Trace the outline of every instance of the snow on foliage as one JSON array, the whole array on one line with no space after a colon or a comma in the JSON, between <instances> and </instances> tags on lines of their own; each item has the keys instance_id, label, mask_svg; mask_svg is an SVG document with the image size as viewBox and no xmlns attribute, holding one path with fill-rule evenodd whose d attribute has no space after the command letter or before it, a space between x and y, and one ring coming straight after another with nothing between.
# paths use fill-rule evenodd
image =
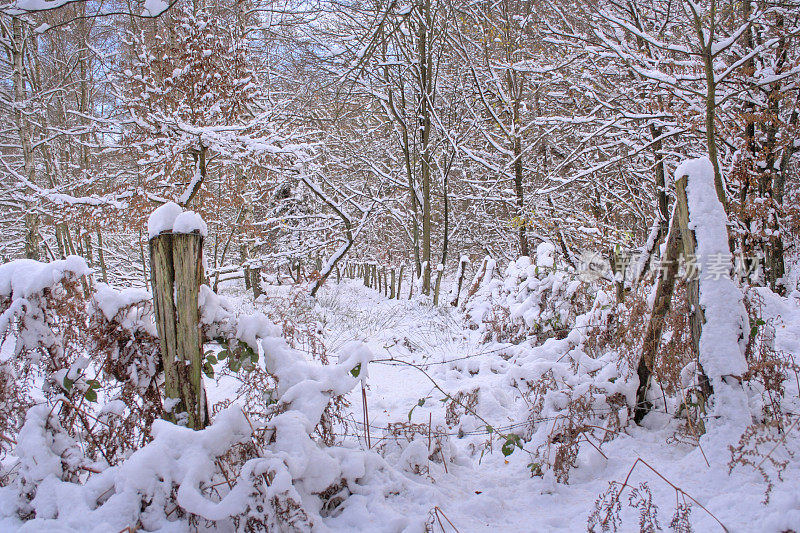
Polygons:
<instances>
[{"instance_id":1,"label":"snow on foliage","mask_svg":"<svg viewBox=\"0 0 800 533\"><path fill-rule=\"evenodd\" d=\"M16 260L0 265L0 296L15 299L22 299L34 296L51 287L65 278L76 279L88 273L89 269L84 259L78 256L72 255L63 260L46 263L25 259Z\"/></svg>"},{"instance_id":2,"label":"snow on foliage","mask_svg":"<svg viewBox=\"0 0 800 533\"><path fill-rule=\"evenodd\" d=\"M211 426L198 432L159 419L161 399L156 384L159 356L149 292L133 289L119 291L101 283L86 300L75 291L73 303L85 336L72 337L73 346L84 350L65 352L59 333L58 315L51 312L62 303L42 296L88 271L84 262L72 260L46 265L26 260L0 269L2 297L32 300L42 298L38 309L26 304L18 309L16 334L21 338L36 333L27 350L43 347L64 354L58 365L42 368L50 385L44 389L45 402L29 402L24 408L24 423L14 435L14 451L3 458L3 474L10 472L4 495L12 494L13 505L0 507L0 520L25 520L25 528L42 529L108 530L182 528L201 519L221 530L311 531L325 528L325 520L369 522L390 517L394 528L421 527L420 519L404 517L384 502L386 494L405 492L406 482L375 453L352 448L326 446L312 437L332 399L345 394L366 377L372 352L360 342L347 343L339 349L338 364L324 365L307 359L303 353L288 346L278 327L262 314L236 314L231 303L203 285L198 300L204 333L220 342L241 342L248 346L264 372L273 377L274 395L263 395L266 417L249 417L239 404L218 412ZM20 268L34 274L28 277L18 275ZM49 337L38 333L46 327Z\"/></svg>"},{"instance_id":3,"label":"snow on foliage","mask_svg":"<svg viewBox=\"0 0 800 533\"><path fill-rule=\"evenodd\" d=\"M581 285L574 272L570 272L555 263L554 248L550 243L542 242L537 248L537 262L532 264L530 258L523 256L508 264L502 280L492 279L493 263L486 264L473 283L477 288L467 300L465 306L469 318L477 327L485 329L488 335L499 331L510 339L531 335L538 335L544 338L550 335L564 333L574 322L579 305L579 289Z\"/></svg>"},{"instance_id":4,"label":"snow on foliage","mask_svg":"<svg viewBox=\"0 0 800 533\"><path fill-rule=\"evenodd\" d=\"M611 346L599 351L592 341L608 332L615 324L617 312L615 304L605 291L600 290L593 296L586 293L591 289L556 261L552 245L543 242L537 249L537 264L525 256L511 262L501 280L480 277L480 286L466 302L467 317L484 335L484 339L497 343L492 363L465 362L455 366L465 373L458 393L474 395L476 412L497 419L497 400L491 398L494 391L510 386L520 391L524 400L520 403L507 401L500 412L513 421L514 432L500 436L510 444L509 453L517 445L532 455L531 473L566 483L571 471L576 466L580 441L602 444L627 424L635 402L636 382L631 379L633 373L624 355ZM475 431L477 421L467 422L468 417L458 422L464 431Z\"/></svg>"}]
</instances>

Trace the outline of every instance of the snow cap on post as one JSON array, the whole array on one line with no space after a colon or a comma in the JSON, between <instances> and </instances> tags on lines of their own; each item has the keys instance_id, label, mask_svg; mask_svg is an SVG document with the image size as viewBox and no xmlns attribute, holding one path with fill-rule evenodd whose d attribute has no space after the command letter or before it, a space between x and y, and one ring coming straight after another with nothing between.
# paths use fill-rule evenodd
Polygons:
<instances>
[{"instance_id":1,"label":"snow cap on post","mask_svg":"<svg viewBox=\"0 0 800 533\"><path fill-rule=\"evenodd\" d=\"M167 202L156 209L148 218L148 238L152 239L159 234L172 231L175 220L182 212L182 208L174 202Z\"/></svg>"},{"instance_id":2,"label":"snow cap on post","mask_svg":"<svg viewBox=\"0 0 800 533\"><path fill-rule=\"evenodd\" d=\"M207 225L203 220L200 215L193 211L185 211L176 217L172 229L173 233L199 233L201 236L206 237L208 233Z\"/></svg>"},{"instance_id":3,"label":"snow cap on post","mask_svg":"<svg viewBox=\"0 0 800 533\"><path fill-rule=\"evenodd\" d=\"M162 233L170 232L177 233L198 233L205 238L208 232L207 225L203 220L200 215L192 211L183 211L181 207L174 202L168 202L158 207L148 218L148 238L152 239Z\"/></svg>"}]
</instances>

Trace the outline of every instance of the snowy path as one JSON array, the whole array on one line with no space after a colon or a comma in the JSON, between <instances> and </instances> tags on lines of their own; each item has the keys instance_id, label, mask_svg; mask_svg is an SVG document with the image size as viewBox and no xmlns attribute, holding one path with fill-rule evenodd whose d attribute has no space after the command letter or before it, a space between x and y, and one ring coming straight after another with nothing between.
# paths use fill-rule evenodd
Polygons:
<instances>
[{"instance_id":1,"label":"snowy path","mask_svg":"<svg viewBox=\"0 0 800 533\"><path fill-rule=\"evenodd\" d=\"M530 456L522 451L504 458L496 441L486 454L475 451L475 444L489 441L485 435L450 438L454 460L445 471L441 462L429 462L429 471L423 475L405 474L421 493L395 496L394 504L425 521L434 505L442 509L442 529L437 518L433 531L455 531L445 521L444 515L461 531L584 531L596 500L609 486L609 481L623 481L637 458L645 460L676 485L695 498L732 531L752 531L755 523L763 531L779 531L800 525L800 470L794 461L783 475L787 482L777 485L768 506L761 505L765 486L758 474L738 468L731 476L727 475L728 452L705 450L712 467L708 467L699 449L685 444L667 443L675 433L670 416L650 415L645 428L633 427L602 447L602 452L583 446L568 486L530 476ZM431 379L451 395L456 393L470 374L481 374L491 362L495 348L482 344L473 332L466 328L460 312L450 307L434 308L415 300L390 300L356 282L348 280L339 285L332 284L321 292L316 309L328 353L334 353L347 342L360 339L369 345L377 361L370 363L367 392L373 450L385 443L382 429L391 423L410 422L445 428L445 406L442 393L433 386ZM659 510L658 520L662 528L669 529L676 502L676 491L640 464L629 480L633 487L645 481ZM351 427L349 441L364 448L361 390L350 394ZM515 390L498 379L485 382L493 387L490 396L504 406L520 403ZM714 518L694 504L690 519L695 531L723 531ZM623 499L621 531L639 531L638 510L626 506ZM387 461L402 470L402 457L383 451ZM500 416L489 420L496 428L513 421ZM405 360L424 370L396 363L385 359ZM285 295L287 287L275 287L271 289ZM498 408L498 415L509 412Z\"/></svg>"}]
</instances>

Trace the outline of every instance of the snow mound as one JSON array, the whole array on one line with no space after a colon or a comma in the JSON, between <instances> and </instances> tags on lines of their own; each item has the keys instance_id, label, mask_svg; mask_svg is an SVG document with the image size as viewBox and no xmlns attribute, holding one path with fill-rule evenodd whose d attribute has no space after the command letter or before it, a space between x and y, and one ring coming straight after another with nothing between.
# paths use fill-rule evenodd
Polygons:
<instances>
[{"instance_id":1,"label":"snow mound","mask_svg":"<svg viewBox=\"0 0 800 533\"><path fill-rule=\"evenodd\" d=\"M68 278L76 279L91 272L84 259L78 256L72 255L65 259L47 263L43 263L29 259L23 259L15 260L0 266L0 296L8 297L13 299L28 298L58 283L63 279Z\"/></svg>"}]
</instances>

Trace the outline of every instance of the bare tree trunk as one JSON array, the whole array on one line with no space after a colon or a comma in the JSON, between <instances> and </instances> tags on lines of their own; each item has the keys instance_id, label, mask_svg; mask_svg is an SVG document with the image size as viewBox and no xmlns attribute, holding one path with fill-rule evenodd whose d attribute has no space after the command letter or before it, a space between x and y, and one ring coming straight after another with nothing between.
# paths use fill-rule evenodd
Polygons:
<instances>
[{"instance_id":1,"label":"bare tree trunk","mask_svg":"<svg viewBox=\"0 0 800 533\"><path fill-rule=\"evenodd\" d=\"M14 116L21 144L23 159L23 176L31 183L35 183L35 164L30 125L23 112L26 98L23 63L25 40L21 19L13 16L12 23L13 40L11 44L13 64L13 84L15 108ZM39 215L34 208L26 203L24 207L25 213L24 217L26 230L24 251L26 258L36 260L40 259L39 246L40 242L39 229Z\"/></svg>"},{"instance_id":2,"label":"bare tree trunk","mask_svg":"<svg viewBox=\"0 0 800 533\"><path fill-rule=\"evenodd\" d=\"M457 285L455 297L451 304L452 306L457 307L459 302L460 295L462 288L465 275L466 269L468 262L465 257L461 256L459 263L457 281Z\"/></svg>"},{"instance_id":3,"label":"bare tree trunk","mask_svg":"<svg viewBox=\"0 0 800 533\"><path fill-rule=\"evenodd\" d=\"M102 235L101 231L98 228L97 232L98 246L97 244L98 254L98 259L101 270L101 274L103 282L107 284L108 282L107 272L104 253Z\"/></svg>"},{"instance_id":4,"label":"bare tree trunk","mask_svg":"<svg viewBox=\"0 0 800 533\"><path fill-rule=\"evenodd\" d=\"M653 305L642 345L642 351L639 361L637 371L639 382L634 413L634 422L639 423L649 411L651 407L646 397L650 378L652 374L656 354L659 348L666 315L670 308L672 295L678 268L678 258L682 249L681 234L679 227L677 208L670 224L666 240L666 252L663 259L666 266L657 282Z\"/></svg>"},{"instance_id":5,"label":"bare tree trunk","mask_svg":"<svg viewBox=\"0 0 800 533\"><path fill-rule=\"evenodd\" d=\"M262 294L261 283L261 278L260 273L261 269L258 267L250 267L249 270L250 282L250 286L253 291L253 298L256 299Z\"/></svg>"},{"instance_id":6,"label":"bare tree trunk","mask_svg":"<svg viewBox=\"0 0 800 533\"><path fill-rule=\"evenodd\" d=\"M404 265L401 265L398 276L397 285L396 297L399 301L400 297L401 288L403 277Z\"/></svg>"},{"instance_id":7,"label":"bare tree trunk","mask_svg":"<svg viewBox=\"0 0 800 533\"><path fill-rule=\"evenodd\" d=\"M524 202L522 146L522 140L520 130L520 104L523 88L524 78L520 78L519 83L515 83L515 77L511 72L507 72L509 87L514 92L513 115L513 126L514 184L517 210L520 253L521 256L529 256L529 248L527 238L527 222L524 209Z\"/></svg>"},{"instance_id":8,"label":"bare tree trunk","mask_svg":"<svg viewBox=\"0 0 800 533\"><path fill-rule=\"evenodd\" d=\"M705 118L706 140L708 155L714 170L714 183L717 196L727 214L728 204L719 164L719 160L716 142L716 81L714 69L713 40L716 21L716 0L711 0L709 13L707 17L711 28L708 32L704 27L703 21L698 13L694 13L694 23L702 54L706 83L705 108Z\"/></svg>"},{"instance_id":9,"label":"bare tree trunk","mask_svg":"<svg viewBox=\"0 0 800 533\"><path fill-rule=\"evenodd\" d=\"M431 119L433 94L432 86L433 66L432 52L428 46L429 33L432 24L430 0L423 0L420 6L420 25L418 39L419 52L420 98L420 109L422 141L421 161L422 165L421 172L423 204L422 243L422 263L428 263L428 269L423 268L423 275L422 293L429 295L431 288L431 274L430 270L431 254L431 233L432 229L431 220L431 177L432 159L430 139L432 127Z\"/></svg>"}]
</instances>

